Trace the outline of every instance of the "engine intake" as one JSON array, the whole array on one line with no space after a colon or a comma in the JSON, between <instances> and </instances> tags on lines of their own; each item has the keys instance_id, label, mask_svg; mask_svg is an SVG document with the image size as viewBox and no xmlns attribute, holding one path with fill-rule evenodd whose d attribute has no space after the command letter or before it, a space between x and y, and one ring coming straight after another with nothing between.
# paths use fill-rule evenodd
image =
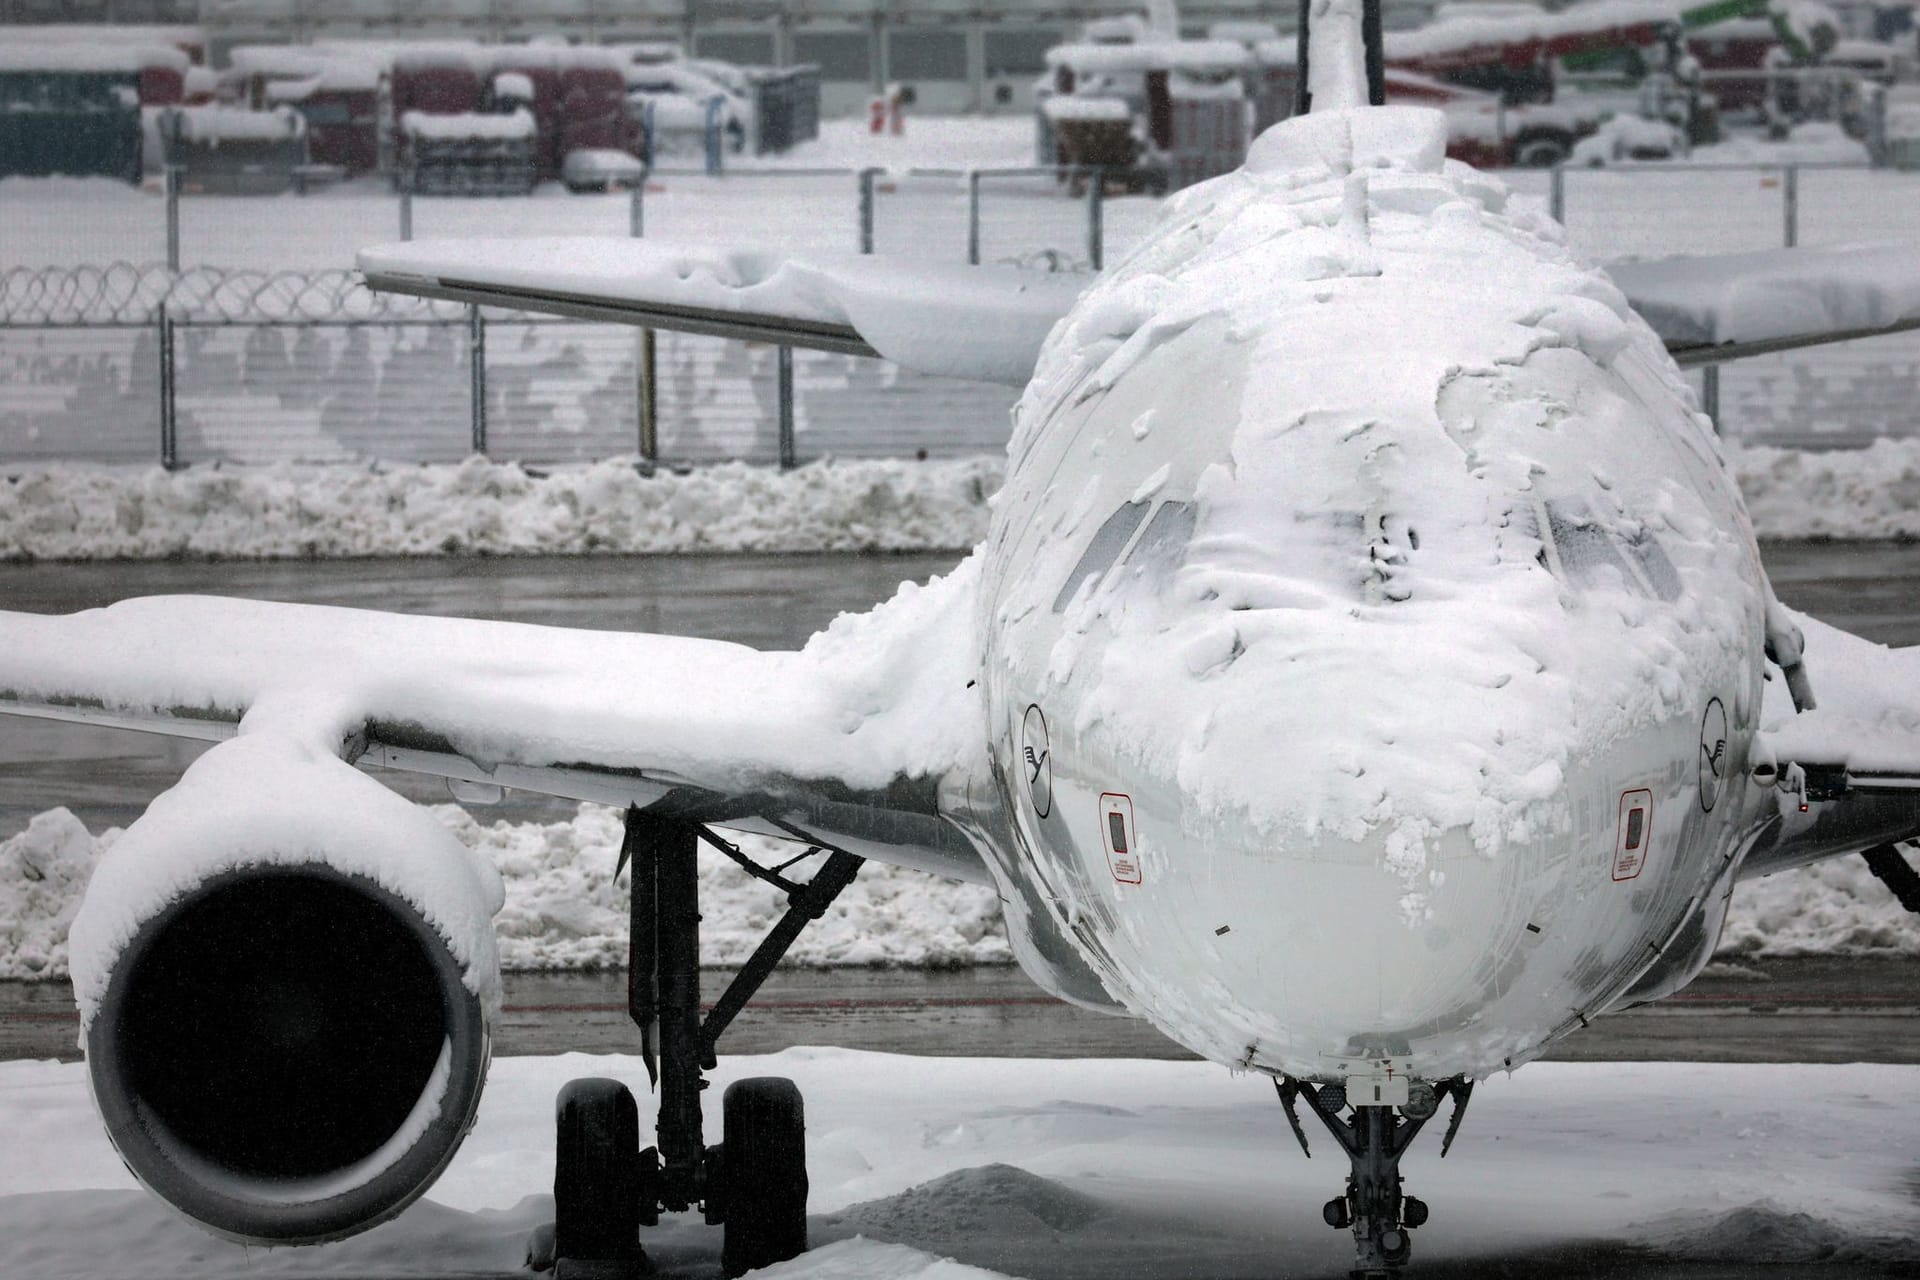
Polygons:
<instances>
[{"instance_id":1,"label":"engine intake","mask_svg":"<svg viewBox=\"0 0 1920 1280\"><path fill-rule=\"evenodd\" d=\"M162 1198L218 1234L253 1244L314 1243L352 1234L399 1214L448 1164L475 1116L489 1058L488 1018L444 940L412 905L371 880L321 863L244 866L212 876L142 923L117 960L85 1039L94 1093L110 1137L132 1172Z\"/></svg>"}]
</instances>

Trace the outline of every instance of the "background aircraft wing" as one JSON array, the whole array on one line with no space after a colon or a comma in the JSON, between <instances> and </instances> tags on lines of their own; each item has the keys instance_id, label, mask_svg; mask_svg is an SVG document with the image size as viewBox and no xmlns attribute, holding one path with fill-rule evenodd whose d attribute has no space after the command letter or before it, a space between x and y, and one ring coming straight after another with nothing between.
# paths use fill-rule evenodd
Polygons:
<instances>
[{"instance_id":1,"label":"background aircraft wing","mask_svg":"<svg viewBox=\"0 0 1920 1280\"><path fill-rule=\"evenodd\" d=\"M1804 660L1819 705L1796 715L1780 679L1767 685L1760 744L1781 781L1781 824L1748 855L1742 874L1747 878L1900 841L1920 839L1920 646L1890 649L1798 614L1792 615L1805 637Z\"/></svg>"},{"instance_id":2,"label":"background aircraft wing","mask_svg":"<svg viewBox=\"0 0 1920 1280\"><path fill-rule=\"evenodd\" d=\"M866 255L793 254L656 240L578 237L404 243L363 250L357 264L375 290L870 356L877 355L922 372L1018 386L1027 383L1043 340L1089 282L1086 276L995 266L927 263Z\"/></svg>"},{"instance_id":3,"label":"background aircraft wing","mask_svg":"<svg viewBox=\"0 0 1920 1280\"><path fill-rule=\"evenodd\" d=\"M604 803L672 806L713 825L818 840L855 853L964 879L986 880L977 855L936 816L937 783L985 751L970 608L971 563L926 588L910 585L870 614L844 616L797 652L764 652L725 642L204 597L154 597L64 616L0 612L0 711L219 741L256 730L280 732L356 763Z\"/></svg>"},{"instance_id":4,"label":"background aircraft wing","mask_svg":"<svg viewBox=\"0 0 1920 1280\"><path fill-rule=\"evenodd\" d=\"M1609 265L1608 274L1683 366L1715 363L1751 355L1920 328L1920 246L1899 244L1784 249L1721 255L1681 256Z\"/></svg>"},{"instance_id":5,"label":"background aircraft wing","mask_svg":"<svg viewBox=\"0 0 1920 1280\"><path fill-rule=\"evenodd\" d=\"M1028 381L1043 340L1083 292L1091 277L998 266L924 263L869 255L795 254L658 240L576 237L415 242L364 249L358 263L371 288L391 292L885 358L922 372L1019 386ZM1608 274L1684 367L1920 328L1920 247L1893 244L1771 250L1737 254L1680 256L1611 265Z\"/></svg>"}]
</instances>

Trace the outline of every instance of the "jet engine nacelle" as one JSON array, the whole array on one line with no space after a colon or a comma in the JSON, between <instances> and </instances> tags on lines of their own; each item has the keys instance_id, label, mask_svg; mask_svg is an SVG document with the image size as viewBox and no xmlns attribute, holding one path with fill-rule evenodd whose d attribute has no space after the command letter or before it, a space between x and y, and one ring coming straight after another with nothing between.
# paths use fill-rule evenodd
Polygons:
<instances>
[{"instance_id":1,"label":"jet engine nacelle","mask_svg":"<svg viewBox=\"0 0 1920 1280\"><path fill-rule=\"evenodd\" d=\"M212 750L123 836L101 863L73 931L73 968L94 1095L109 1135L129 1169L158 1196L217 1234L252 1244L314 1243L362 1231L401 1212L444 1170L474 1120L488 1063L499 976L490 923L501 899L498 877L432 817L335 758L286 738L244 736Z\"/></svg>"}]
</instances>

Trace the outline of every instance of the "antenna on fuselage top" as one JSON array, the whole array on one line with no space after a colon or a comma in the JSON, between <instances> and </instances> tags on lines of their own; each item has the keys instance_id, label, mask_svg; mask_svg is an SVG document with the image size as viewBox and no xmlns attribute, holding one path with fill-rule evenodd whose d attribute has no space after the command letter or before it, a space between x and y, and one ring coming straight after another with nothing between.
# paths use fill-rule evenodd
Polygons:
<instances>
[{"instance_id":1,"label":"antenna on fuselage top","mask_svg":"<svg viewBox=\"0 0 1920 1280\"><path fill-rule=\"evenodd\" d=\"M1384 69L1384 50L1381 0L1361 0L1361 29L1367 97L1370 105L1385 105ZM1339 23L1347 14L1333 11L1347 7L1334 0L1299 0L1297 35L1297 70L1295 115L1307 114L1311 109L1313 100L1309 76L1312 24L1311 15L1315 2L1325 4L1329 11L1325 19L1329 23Z\"/></svg>"}]
</instances>

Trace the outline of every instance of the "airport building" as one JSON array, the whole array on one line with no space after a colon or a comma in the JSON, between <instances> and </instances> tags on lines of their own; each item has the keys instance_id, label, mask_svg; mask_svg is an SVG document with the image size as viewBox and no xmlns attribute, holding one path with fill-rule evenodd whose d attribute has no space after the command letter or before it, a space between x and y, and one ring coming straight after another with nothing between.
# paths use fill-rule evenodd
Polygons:
<instances>
[{"instance_id":1,"label":"airport building","mask_svg":"<svg viewBox=\"0 0 1920 1280\"><path fill-rule=\"evenodd\" d=\"M915 109L928 112L1024 112L1032 109L1032 84L1045 71L1044 50L1077 35L1087 22L1142 11L1140 0L116 0L0 0L0 23L91 22L197 27L216 66L233 46L361 38L377 40L459 38L504 42L556 36L588 43L673 41L695 55L746 65L817 64L822 70L824 112L835 115L860 110L878 87L904 85ZM1183 25L1189 35L1203 35L1218 24L1269 24L1290 31L1297 15L1293 0L1187 0L1181 7ZM1431 15L1435 0L1385 0L1386 22L1391 27L1417 26Z\"/></svg>"}]
</instances>

